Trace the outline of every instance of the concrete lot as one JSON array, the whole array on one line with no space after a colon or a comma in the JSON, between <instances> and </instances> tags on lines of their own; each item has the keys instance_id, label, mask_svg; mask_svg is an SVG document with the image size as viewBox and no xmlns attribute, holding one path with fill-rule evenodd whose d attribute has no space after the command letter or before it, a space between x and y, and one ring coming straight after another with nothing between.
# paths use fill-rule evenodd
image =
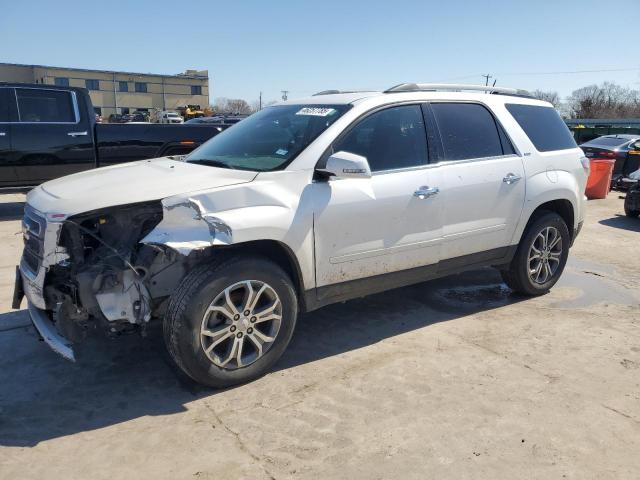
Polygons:
<instances>
[{"instance_id":1,"label":"concrete lot","mask_svg":"<svg viewBox=\"0 0 640 480\"><path fill-rule=\"evenodd\" d=\"M179 380L168 366L157 331L144 339L134 336L115 341L94 338L81 347L77 364L65 362L37 340L32 327L26 327L26 311L10 312L9 304L21 241L18 233L22 195L4 195L0 207L0 313L0 347L0 479L168 478L172 479L295 478L420 478L529 478L618 479L640 477L640 222L622 217L622 202L614 191L607 200L589 202L587 222L576 244L562 280L550 294L530 300L512 296L493 270L485 269L329 307L303 317L289 349L272 373L251 384L224 391L209 391Z\"/></svg>"}]
</instances>

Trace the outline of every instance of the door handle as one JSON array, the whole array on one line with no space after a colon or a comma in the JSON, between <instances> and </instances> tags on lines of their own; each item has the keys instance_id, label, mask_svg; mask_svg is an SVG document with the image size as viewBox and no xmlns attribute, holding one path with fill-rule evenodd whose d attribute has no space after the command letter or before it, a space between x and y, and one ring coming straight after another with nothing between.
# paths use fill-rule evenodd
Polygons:
<instances>
[{"instance_id":1,"label":"door handle","mask_svg":"<svg viewBox=\"0 0 640 480\"><path fill-rule=\"evenodd\" d=\"M87 131L83 131L81 132L70 132L66 135L73 137L83 136L87 136L88 134L88 132Z\"/></svg>"},{"instance_id":2,"label":"door handle","mask_svg":"<svg viewBox=\"0 0 640 480\"><path fill-rule=\"evenodd\" d=\"M438 194L439 193L439 189L440 188L436 187L420 186L413 194L413 196L418 198L422 200L423 199L431 197Z\"/></svg>"},{"instance_id":3,"label":"door handle","mask_svg":"<svg viewBox=\"0 0 640 480\"><path fill-rule=\"evenodd\" d=\"M519 181L522 177L518 175L512 173L508 173L503 179L503 182L509 185L513 184Z\"/></svg>"}]
</instances>

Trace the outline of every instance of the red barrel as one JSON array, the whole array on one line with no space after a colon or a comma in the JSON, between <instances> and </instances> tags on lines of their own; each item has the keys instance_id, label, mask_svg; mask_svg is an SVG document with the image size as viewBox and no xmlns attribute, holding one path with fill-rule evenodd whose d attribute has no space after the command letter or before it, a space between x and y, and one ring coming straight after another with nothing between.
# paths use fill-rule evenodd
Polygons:
<instances>
[{"instance_id":1,"label":"red barrel","mask_svg":"<svg viewBox=\"0 0 640 480\"><path fill-rule=\"evenodd\" d=\"M615 160L609 159L590 159L590 172L586 186L585 195L590 199L605 199L610 189L612 174L615 162Z\"/></svg>"}]
</instances>

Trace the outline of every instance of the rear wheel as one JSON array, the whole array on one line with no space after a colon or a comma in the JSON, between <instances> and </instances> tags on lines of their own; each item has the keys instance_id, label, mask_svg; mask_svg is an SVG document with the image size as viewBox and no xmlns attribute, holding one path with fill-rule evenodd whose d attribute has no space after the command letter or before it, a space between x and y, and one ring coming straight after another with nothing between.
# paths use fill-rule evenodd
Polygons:
<instances>
[{"instance_id":1,"label":"rear wheel","mask_svg":"<svg viewBox=\"0 0 640 480\"><path fill-rule=\"evenodd\" d=\"M523 236L508 270L501 271L505 283L514 291L528 295L540 295L546 293L556 283L563 271L567 260L570 241L569 231L565 222L558 214L551 212L542 214L529 225Z\"/></svg>"},{"instance_id":2,"label":"rear wheel","mask_svg":"<svg viewBox=\"0 0 640 480\"><path fill-rule=\"evenodd\" d=\"M206 265L196 269L186 276L171 299L164 322L165 342L171 357L179 368L197 382L214 387L225 387L249 381L263 375L281 356L291 339L297 318L297 298L290 279L282 269L272 262L259 258L233 258L218 265Z\"/></svg>"}]
</instances>

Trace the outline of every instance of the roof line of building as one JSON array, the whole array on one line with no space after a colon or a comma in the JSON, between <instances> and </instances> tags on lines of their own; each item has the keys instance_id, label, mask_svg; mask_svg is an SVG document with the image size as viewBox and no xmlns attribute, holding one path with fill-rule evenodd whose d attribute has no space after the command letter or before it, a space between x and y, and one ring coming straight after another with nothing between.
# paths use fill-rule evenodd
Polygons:
<instances>
[{"instance_id":1,"label":"roof line of building","mask_svg":"<svg viewBox=\"0 0 640 480\"><path fill-rule=\"evenodd\" d=\"M209 79L208 75L204 76L181 74L166 74L146 73L134 72L92 69L68 67L60 67L43 65L10 63L0 62L0 66L9 66L22 67L41 68L63 70L70 70L84 72L94 72L110 74L119 74L139 76L152 76L169 77L193 79Z\"/></svg>"}]
</instances>

